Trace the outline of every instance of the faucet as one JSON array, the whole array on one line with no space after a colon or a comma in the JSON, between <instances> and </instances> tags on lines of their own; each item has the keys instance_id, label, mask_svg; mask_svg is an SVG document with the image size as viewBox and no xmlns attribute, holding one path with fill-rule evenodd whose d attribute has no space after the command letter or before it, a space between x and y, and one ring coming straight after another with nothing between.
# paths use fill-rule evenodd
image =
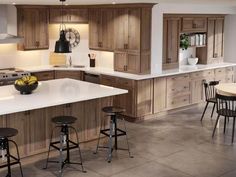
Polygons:
<instances>
[{"instance_id":1,"label":"faucet","mask_svg":"<svg viewBox=\"0 0 236 177\"><path fill-rule=\"evenodd\" d=\"M69 67L72 67L72 59L70 55L69 57L69 61L68 59L69 65Z\"/></svg>"}]
</instances>

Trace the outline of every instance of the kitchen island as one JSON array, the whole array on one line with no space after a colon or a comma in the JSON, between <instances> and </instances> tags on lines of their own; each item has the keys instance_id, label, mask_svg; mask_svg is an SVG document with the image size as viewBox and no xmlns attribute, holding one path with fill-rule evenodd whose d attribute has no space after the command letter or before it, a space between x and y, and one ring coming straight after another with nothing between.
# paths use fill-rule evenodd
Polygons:
<instances>
[{"instance_id":1,"label":"kitchen island","mask_svg":"<svg viewBox=\"0 0 236 177\"><path fill-rule=\"evenodd\" d=\"M54 125L50 122L52 117L64 115L70 115L78 118L78 119L74 126L79 132L80 142L86 142L94 140L98 137L101 121L101 117L105 115L101 112L101 107L112 105L113 103L113 96L129 93L127 90L119 89L70 79L57 79L48 81L40 82L38 88L31 95L22 95L15 89L13 85L7 86L2 86L0 89L0 127L10 127L15 128L20 132L14 139L19 147L21 157L25 157L48 151L47 150L51 131ZM75 140L75 135L71 134L72 139Z\"/></svg>"}]
</instances>

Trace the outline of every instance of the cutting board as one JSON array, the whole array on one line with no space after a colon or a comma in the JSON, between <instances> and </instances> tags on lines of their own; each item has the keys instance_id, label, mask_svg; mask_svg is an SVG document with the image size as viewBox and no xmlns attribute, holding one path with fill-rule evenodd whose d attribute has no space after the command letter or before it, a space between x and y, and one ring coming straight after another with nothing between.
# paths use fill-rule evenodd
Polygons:
<instances>
[{"instance_id":1,"label":"cutting board","mask_svg":"<svg viewBox=\"0 0 236 177\"><path fill-rule=\"evenodd\" d=\"M52 65L66 65L66 55L64 54L59 54L51 52L50 55L49 60L49 64Z\"/></svg>"}]
</instances>

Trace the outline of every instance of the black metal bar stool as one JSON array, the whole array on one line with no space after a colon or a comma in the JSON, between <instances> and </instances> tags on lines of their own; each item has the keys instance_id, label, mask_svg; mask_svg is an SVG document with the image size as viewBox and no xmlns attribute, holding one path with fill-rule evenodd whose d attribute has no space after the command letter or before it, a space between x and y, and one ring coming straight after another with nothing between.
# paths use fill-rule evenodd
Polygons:
<instances>
[{"instance_id":1,"label":"black metal bar stool","mask_svg":"<svg viewBox=\"0 0 236 177\"><path fill-rule=\"evenodd\" d=\"M98 140L97 147L95 153L95 154L97 153L99 148L108 148L108 162L110 163L112 159L112 155L113 149L118 150L127 150L130 158L133 158L133 156L131 156L128 139L127 134L127 129L125 124L125 120L123 116L121 114L126 110L123 108L112 106L108 106L110 107L105 107L101 110L107 114L107 116L110 116L110 128L106 129L102 129L102 125L101 127ZM126 136L127 148L128 149L118 148L118 137L120 137L121 136ZM99 145L101 136L102 133L104 135L110 138L109 139L108 147L106 146L101 146ZM123 120L125 131L118 128L117 127L117 119L120 118ZM112 140L114 137L114 147Z\"/></svg>"},{"instance_id":2,"label":"black metal bar stool","mask_svg":"<svg viewBox=\"0 0 236 177\"><path fill-rule=\"evenodd\" d=\"M61 177L62 175L62 171L65 165L68 164L77 164L81 165L82 169L82 172L86 172L84 169L82 161L82 157L80 148L79 143L78 133L76 129L70 125L73 124L77 119L77 118L70 116L57 116L59 117L52 118L52 122L58 125L52 130L50 142L45 170L48 166L48 163L58 163L60 164L59 175ZM75 149L77 148L79 149L80 162L71 162L70 157L70 150ZM49 160L49 155L51 150L51 146L52 147L60 152L59 159L59 161L55 161ZM60 134L60 140L58 141L52 142L53 134L53 133L56 128L60 128L61 129ZM69 129L73 130L74 131L76 135L77 143L74 142L70 140L69 135ZM66 151L66 156L65 160L63 160L63 151Z\"/></svg>"},{"instance_id":3,"label":"black metal bar stool","mask_svg":"<svg viewBox=\"0 0 236 177\"><path fill-rule=\"evenodd\" d=\"M0 156L0 158L5 158L5 156L7 161L6 164L0 165L0 168L4 168L7 167L8 169L8 171L6 177L11 177L11 166L17 164L19 164L21 175L23 177L23 173L20 160L19 152L17 144L12 140L7 139L14 136L15 136L19 133L18 132L16 129L10 128L0 128L0 149L2 152L6 151L5 155L3 152ZM9 143L13 143L15 145L17 153L17 157L14 157L10 152Z\"/></svg>"}]
</instances>

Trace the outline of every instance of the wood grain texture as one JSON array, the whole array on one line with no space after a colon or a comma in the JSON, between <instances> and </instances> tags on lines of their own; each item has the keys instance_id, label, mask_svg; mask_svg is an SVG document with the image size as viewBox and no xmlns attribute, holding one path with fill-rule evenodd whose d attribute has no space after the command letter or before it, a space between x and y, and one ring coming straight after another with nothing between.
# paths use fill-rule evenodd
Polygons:
<instances>
[{"instance_id":1,"label":"wood grain texture","mask_svg":"<svg viewBox=\"0 0 236 177\"><path fill-rule=\"evenodd\" d=\"M153 112L156 113L163 111L166 109L166 101L167 97L166 99L167 91L167 82L166 77L162 77L164 78L155 78L154 81L154 87L153 85L154 90L152 91L154 91L153 100Z\"/></svg>"},{"instance_id":2,"label":"wood grain texture","mask_svg":"<svg viewBox=\"0 0 236 177\"><path fill-rule=\"evenodd\" d=\"M51 80L55 78L55 74L54 71L43 71L41 72L33 72L32 75L36 76L38 80L38 81L42 81Z\"/></svg>"}]
</instances>

